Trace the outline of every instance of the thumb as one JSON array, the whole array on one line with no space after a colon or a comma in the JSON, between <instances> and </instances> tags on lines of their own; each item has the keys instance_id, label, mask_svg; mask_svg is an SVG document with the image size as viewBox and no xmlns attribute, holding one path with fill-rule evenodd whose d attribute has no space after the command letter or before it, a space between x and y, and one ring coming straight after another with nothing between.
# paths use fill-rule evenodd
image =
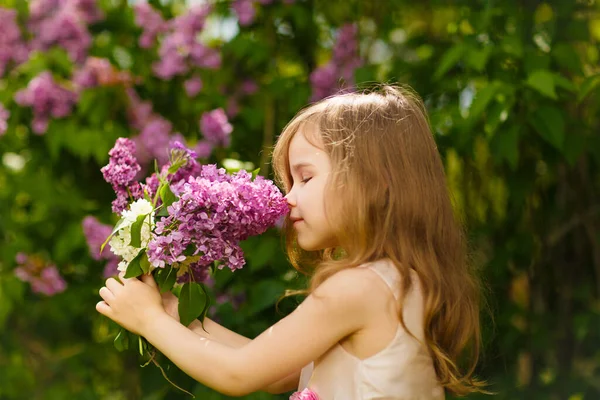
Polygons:
<instances>
[{"instance_id":1,"label":"thumb","mask_svg":"<svg viewBox=\"0 0 600 400\"><path fill-rule=\"evenodd\" d=\"M157 287L157 284L152 274L143 274L141 277L142 282L152 287Z\"/></svg>"}]
</instances>

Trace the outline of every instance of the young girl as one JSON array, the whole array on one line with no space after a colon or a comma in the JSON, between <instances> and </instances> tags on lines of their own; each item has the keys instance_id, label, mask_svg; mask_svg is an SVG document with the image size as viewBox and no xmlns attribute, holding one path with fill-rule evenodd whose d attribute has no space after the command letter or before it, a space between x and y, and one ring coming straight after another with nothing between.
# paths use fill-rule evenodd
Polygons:
<instances>
[{"instance_id":1,"label":"young girl","mask_svg":"<svg viewBox=\"0 0 600 400\"><path fill-rule=\"evenodd\" d=\"M292 313L254 339L245 338L206 318L204 331L197 320L187 328L178 322L177 299L171 294L160 296L154 278L107 280L96 310L146 339L194 379L226 395L241 396L261 389L276 394L298 389L293 398L331 400L377 399L443 399L445 392L461 395L480 390L481 383L471 377L479 354L479 300L477 283L469 272L463 235L452 209L442 164L421 101L407 90L386 85L375 92L346 94L328 98L303 110L286 126L273 151L274 170L286 192L291 211L286 222L287 248L293 266L309 265L313 276L306 300ZM466 372L457 365L466 352Z\"/></svg>"}]
</instances>

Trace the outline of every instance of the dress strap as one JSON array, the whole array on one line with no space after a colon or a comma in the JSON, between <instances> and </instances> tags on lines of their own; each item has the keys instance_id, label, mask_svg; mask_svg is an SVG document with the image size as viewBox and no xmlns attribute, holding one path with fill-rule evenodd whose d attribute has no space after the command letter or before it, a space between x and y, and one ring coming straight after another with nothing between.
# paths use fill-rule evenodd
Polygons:
<instances>
[{"instance_id":1,"label":"dress strap","mask_svg":"<svg viewBox=\"0 0 600 400\"><path fill-rule=\"evenodd\" d=\"M387 260L381 260L373 263L366 264L365 266L373 271L379 275L382 280L386 283L394 295L395 299L399 299L400 293L400 275L398 271L391 261Z\"/></svg>"}]
</instances>

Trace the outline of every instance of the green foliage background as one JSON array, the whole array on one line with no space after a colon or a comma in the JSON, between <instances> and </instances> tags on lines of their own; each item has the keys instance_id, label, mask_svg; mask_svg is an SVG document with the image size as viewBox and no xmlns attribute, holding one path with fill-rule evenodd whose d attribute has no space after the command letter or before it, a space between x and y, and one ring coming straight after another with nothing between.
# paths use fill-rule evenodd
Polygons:
<instances>
[{"instance_id":1,"label":"green foliage background","mask_svg":"<svg viewBox=\"0 0 600 400\"><path fill-rule=\"evenodd\" d=\"M137 47L140 30L134 25L132 8L125 0L102 0L107 19L90 27L94 37L91 55L108 58L116 66L142 78L138 92L191 141L199 138L197 123L200 113L223 106L245 77L258 81L259 92L242 100L240 114L232 120L234 128L232 147L214 153L210 161L221 163L225 157L252 163L269 175L268 150L280 130L310 98L309 72L329 59L336 26L357 20L366 64L355 73L358 84L382 81L410 84L424 97L459 211L467 226L475 264L485 280L490 313L484 314L484 354L477 373L489 381L497 399L600 399L600 116L599 74L600 6L593 0L512 1L300 0L290 6L278 2L260 9L256 22L222 44L223 67L217 71L202 71L205 88L193 102L185 95L180 77L166 82L153 77L149 68L156 55ZM84 216L92 214L106 223L115 223L109 209L113 194L98 170L109 161L107 153L118 136L133 136L125 117L125 96L122 86L87 89L70 117L53 121L43 137L30 133L31 112L13 103L12 95L42 70L50 69L57 78L69 79L74 67L61 49L36 54L27 63L0 80L0 100L12 112L7 133L0 138L0 155L15 154L27 161L19 171L0 163L0 399L183 399L187 396L173 389L153 366L141 369L134 353L116 353L111 342L117 329L94 310L104 266L90 257L80 225ZM273 305L286 288L303 287L305 280L290 270L276 230L244 243L248 266L235 274L219 271L215 293L244 294L247 300L236 311L229 303L218 305L217 316L224 325L252 338L294 307L293 301L282 302L279 314ZM13 275L16 252L37 254L57 264L69 285L67 291L50 298L37 295ZM197 384L177 370L170 370L172 379L204 400L226 398ZM175 1L155 3L167 16L183 12L184 4ZM0 0L0 5L26 10L21 0ZM217 1L217 14L227 17L229 2ZM258 393L247 399L287 398Z\"/></svg>"}]
</instances>

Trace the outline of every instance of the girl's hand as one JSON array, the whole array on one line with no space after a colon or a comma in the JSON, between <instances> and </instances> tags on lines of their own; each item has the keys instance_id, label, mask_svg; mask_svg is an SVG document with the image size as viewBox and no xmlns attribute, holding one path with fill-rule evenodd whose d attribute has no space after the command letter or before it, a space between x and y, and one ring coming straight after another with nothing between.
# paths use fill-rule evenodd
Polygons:
<instances>
[{"instance_id":1,"label":"girl's hand","mask_svg":"<svg viewBox=\"0 0 600 400\"><path fill-rule=\"evenodd\" d=\"M137 278L124 278L124 273L120 273L119 277L122 283L113 278L109 278L106 282L105 286L100 289L99 293L103 300L96 304L97 311L111 319L129 331L144 336L146 328L152 320L165 313L160 293L157 285L154 279L151 275L143 275L139 281Z\"/></svg>"},{"instance_id":2,"label":"girl's hand","mask_svg":"<svg viewBox=\"0 0 600 400\"><path fill-rule=\"evenodd\" d=\"M168 291L161 294L162 302L165 312L174 319L180 323L180 318L178 313L179 299L172 292Z\"/></svg>"}]
</instances>

